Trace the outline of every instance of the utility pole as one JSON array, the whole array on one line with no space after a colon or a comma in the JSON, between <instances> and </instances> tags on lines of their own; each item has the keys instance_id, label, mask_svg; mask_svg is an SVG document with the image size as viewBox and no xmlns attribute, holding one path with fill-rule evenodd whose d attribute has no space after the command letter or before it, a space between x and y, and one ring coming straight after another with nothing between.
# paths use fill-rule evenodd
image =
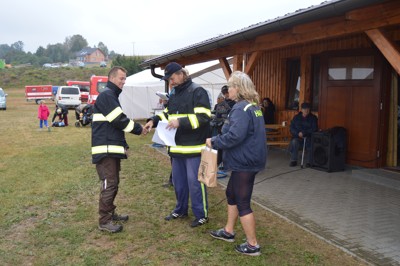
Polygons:
<instances>
[{"instance_id":1,"label":"utility pole","mask_svg":"<svg viewBox=\"0 0 400 266\"><path fill-rule=\"evenodd\" d=\"M133 48L133 54L132 54L134 57L135 53L134 46L135 42L132 42Z\"/></svg>"}]
</instances>

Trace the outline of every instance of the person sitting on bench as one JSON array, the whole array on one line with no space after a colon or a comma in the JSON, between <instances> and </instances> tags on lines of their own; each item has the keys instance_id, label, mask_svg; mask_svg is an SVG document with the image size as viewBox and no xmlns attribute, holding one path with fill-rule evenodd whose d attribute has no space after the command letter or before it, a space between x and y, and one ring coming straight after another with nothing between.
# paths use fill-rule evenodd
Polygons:
<instances>
[{"instance_id":1,"label":"person sitting on bench","mask_svg":"<svg viewBox=\"0 0 400 266\"><path fill-rule=\"evenodd\" d=\"M311 134L318 130L318 120L316 116L310 112L311 104L305 102L301 104L301 111L294 116L290 124L290 132L292 136L291 141L289 145L289 151L291 155L290 162L290 166L293 167L297 165L298 153L299 148L304 146L304 139L306 140L305 144L305 148L308 152L307 153L307 162L306 167L309 167L311 162L311 150L310 152L311 144Z\"/></svg>"}]
</instances>

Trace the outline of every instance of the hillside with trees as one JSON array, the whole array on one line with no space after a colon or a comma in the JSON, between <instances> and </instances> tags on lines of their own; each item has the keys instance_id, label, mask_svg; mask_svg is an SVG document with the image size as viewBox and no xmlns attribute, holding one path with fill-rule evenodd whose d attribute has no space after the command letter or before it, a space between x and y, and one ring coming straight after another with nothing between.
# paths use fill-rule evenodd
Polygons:
<instances>
[{"instance_id":1,"label":"hillside with trees","mask_svg":"<svg viewBox=\"0 0 400 266\"><path fill-rule=\"evenodd\" d=\"M6 60L5 63L13 67L0 69L0 87L5 88L19 88L28 85L50 84L51 85L61 85L65 84L66 80L89 80L91 75L107 75L110 67L117 66L122 66L128 70L127 76L137 73L143 70L138 65L150 56L127 56L118 54L113 51L109 51L108 47L102 41L94 48L98 48L103 51L108 58L108 63L106 68L102 68L98 66L88 68L86 67L73 67L69 66L57 68L43 68L43 64L60 63L68 63L76 58L76 52L80 51L84 48L89 46L87 40L80 35L75 35L71 37L67 37L63 43L50 44L45 48L40 46L35 53L27 52L24 51L24 44L21 40L10 45L6 44L0 44L0 59Z\"/></svg>"},{"instance_id":2,"label":"hillside with trees","mask_svg":"<svg viewBox=\"0 0 400 266\"><path fill-rule=\"evenodd\" d=\"M24 44L22 41L18 41L10 45L6 44L0 44L0 59L4 59L6 64L14 65L29 64L33 66L41 66L47 63L68 63L70 59L75 59L75 53L88 46L87 40L82 36L78 34L70 37L66 37L64 43L50 44L45 47L39 46L35 53L27 52L24 51ZM113 50L109 51L108 47L103 42L99 42L98 45L92 48L99 48L109 59L113 59L118 55Z\"/></svg>"},{"instance_id":3,"label":"hillside with trees","mask_svg":"<svg viewBox=\"0 0 400 266\"><path fill-rule=\"evenodd\" d=\"M128 76L136 73L142 71L138 64L146 58L138 56L133 57L117 55L107 68L103 68L98 66L89 68L85 67L69 67L53 68L31 67L10 68L0 69L0 87L5 88L21 88L27 85L65 85L67 80L76 80L89 81L92 75L97 75L106 76L111 68L109 67L118 66L123 66L127 71Z\"/></svg>"},{"instance_id":4,"label":"hillside with trees","mask_svg":"<svg viewBox=\"0 0 400 266\"><path fill-rule=\"evenodd\" d=\"M105 76L108 74L109 68L102 68L98 67L94 68L73 68L69 67L65 68L58 68L46 69L31 67L23 67L25 68L20 68L0 69L0 86L4 89L24 88L27 85L52 85L56 86L65 85L67 80L74 80L89 81L92 75L98 75Z\"/></svg>"}]
</instances>

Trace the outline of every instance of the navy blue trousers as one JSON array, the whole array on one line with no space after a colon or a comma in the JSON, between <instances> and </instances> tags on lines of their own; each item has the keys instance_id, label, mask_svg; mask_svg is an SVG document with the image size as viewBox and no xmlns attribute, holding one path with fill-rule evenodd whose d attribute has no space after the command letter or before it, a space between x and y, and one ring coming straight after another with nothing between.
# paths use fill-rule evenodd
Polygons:
<instances>
[{"instance_id":1,"label":"navy blue trousers","mask_svg":"<svg viewBox=\"0 0 400 266\"><path fill-rule=\"evenodd\" d=\"M200 182L197 179L200 162L200 156L196 157L186 158L172 158L172 179L175 191L177 201L176 206L173 212L180 214L187 214L188 210L189 194L191 201L192 207L192 211L196 219L204 218L208 217L208 210L207 193L206 186Z\"/></svg>"}]
</instances>

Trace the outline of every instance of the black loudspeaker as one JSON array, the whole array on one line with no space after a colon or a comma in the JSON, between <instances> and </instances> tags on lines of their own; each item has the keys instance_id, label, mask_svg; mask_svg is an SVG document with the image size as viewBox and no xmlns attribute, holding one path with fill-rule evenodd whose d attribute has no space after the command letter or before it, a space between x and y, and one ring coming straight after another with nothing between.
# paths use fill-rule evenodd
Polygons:
<instances>
[{"instance_id":1,"label":"black loudspeaker","mask_svg":"<svg viewBox=\"0 0 400 266\"><path fill-rule=\"evenodd\" d=\"M342 171L345 169L346 141L346 129L342 127L334 127L324 131L314 132L311 138L311 167L316 169L325 171L329 172Z\"/></svg>"}]
</instances>

